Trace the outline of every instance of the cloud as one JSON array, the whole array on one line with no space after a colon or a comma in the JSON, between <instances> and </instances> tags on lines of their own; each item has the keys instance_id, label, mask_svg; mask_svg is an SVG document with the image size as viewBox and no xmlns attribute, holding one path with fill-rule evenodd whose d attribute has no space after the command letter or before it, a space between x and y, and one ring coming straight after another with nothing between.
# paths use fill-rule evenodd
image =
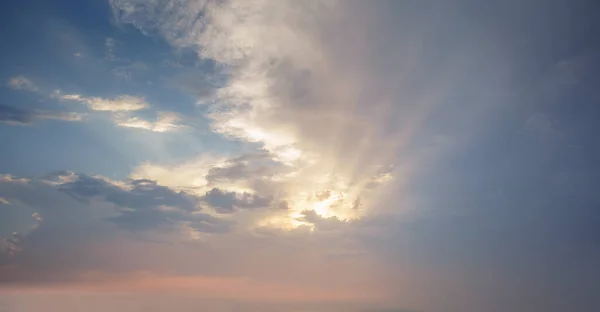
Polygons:
<instances>
[{"instance_id":1,"label":"cloud","mask_svg":"<svg viewBox=\"0 0 600 312\"><path fill-rule=\"evenodd\" d=\"M16 233L5 239L8 254L15 256L32 248L41 248L36 241L50 239L62 240L65 244L75 243L82 239L95 241L110 238L117 234L112 226L135 233L139 232L152 237L161 237L170 241L185 239L192 240L201 233L212 234L221 234L228 233L234 229L234 222L216 217L202 211L199 206L201 198L182 191L176 191L148 180L136 180L112 181L102 177L68 172L59 172L42 178L21 179L10 176L3 176L0 180L0 195L5 202L9 202L19 208L7 216L13 216L7 220L0 220L0 228L11 229ZM19 219L14 213L26 213L35 209L30 218L34 224L14 222Z\"/></svg>"},{"instance_id":2,"label":"cloud","mask_svg":"<svg viewBox=\"0 0 600 312\"><path fill-rule=\"evenodd\" d=\"M148 162L140 165L131 172L131 178L136 179L148 179L157 181L162 185L175 189L188 190L197 194L203 194L206 190L202 189L207 186L206 176L210 170L214 167L224 163L226 161L226 157L204 154L197 158L184 162L171 165L157 164Z\"/></svg>"},{"instance_id":3,"label":"cloud","mask_svg":"<svg viewBox=\"0 0 600 312\"><path fill-rule=\"evenodd\" d=\"M282 166L277 162L272 160L273 156L268 153L254 153L231 158L224 164L216 166L210 169L206 176L207 183L215 183L227 181L234 181L260 179L268 179L281 172Z\"/></svg>"},{"instance_id":4,"label":"cloud","mask_svg":"<svg viewBox=\"0 0 600 312\"><path fill-rule=\"evenodd\" d=\"M312 238L294 233L272 231L270 235L254 235L245 228L242 236L235 229L230 214L214 216L187 203L188 194L172 191L152 181L142 180L111 181L105 178L67 172L60 172L40 178L21 178L4 175L0 181L0 196L18 205L23 213L35 207L38 211L32 218L44 220L35 227L15 225L14 219L0 219L0 228L12 228L22 234L9 237L10 247L16 254L11 258L0 251L0 287L11 290L44 289L108 289L123 291L147 291L144 285L163 285L156 279L150 284L127 284L139 271L148 276L163 276L165 283L170 277L183 276L189 277L238 278L246 279L252 284L246 289L255 289L260 285L269 285L263 292L250 294L248 298L259 298L277 289L294 288L295 297L300 293L320 294L321 299L355 296L376 298L381 294L374 290L367 293L351 286L353 278L344 273L351 267L343 263L331 270L315 264L315 250L328 250L331 241L313 245L310 251L303 248ZM179 280L167 288L182 293L191 293L198 289L192 283ZM237 194L237 204L251 208L256 198L248 195ZM226 293L218 291L212 295L240 298L238 292ZM360 270L363 284L369 283L367 270ZM106 280L110 278L110 287L104 288ZM287 298L283 292L277 298ZM238 259L244 259L243 266Z\"/></svg>"},{"instance_id":5,"label":"cloud","mask_svg":"<svg viewBox=\"0 0 600 312\"><path fill-rule=\"evenodd\" d=\"M144 98L127 95L123 95L112 98L89 97L85 97L78 94L61 94L58 91L55 96L63 100L76 101L87 105L90 110L98 112L105 112L112 113L111 120L118 126L126 128L138 129L156 132L171 132L178 131L186 127L182 122L182 115L172 112L157 112L156 120L152 121L133 115L134 112L151 108Z\"/></svg>"},{"instance_id":6,"label":"cloud","mask_svg":"<svg viewBox=\"0 0 600 312\"><path fill-rule=\"evenodd\" d=\"M449 62L442 72L431 67L430 61L413 49L424 39L407 31L390 41L374 35L382 27L392 27L388 21L369 22L363 12L375 10L367 4L319 1L295 3L290 1L168 1L164 3L121 0L111 2L115 19L120 23L133 25L148 35L159 35L176 48L194 49L202 61L214 64L224 78L215 88L209 100L199 95L199 105L206 105L213 132L250 146L258 146L269 154L268 166L259 162L226 165L213 168L207 179L221 190L230 189L218 183L234 184L253 190L260 188L260 196L279 194L273 199L288 202L291 220L305 209L316 209L327 217L334 215L342 219L360 217L383 200L382 192L396 183L394 175L424 159L417 151L428 140L417 140L427 116L441 105L446 94L462 88L454 88L465 69L457 62ZM319 203L312 195L328 191L340 198ZM364 209L356 209L356 197ZM204 84L196 90L205 95Z\"/></svg>"},{"instance_id":7,"label":"cloud","mask_svg":"<svg viewBox=\"0 0 600 312\"><path fill-rule=\"evenodd\" d=\"M33 120L32 114L24 110L19 109L15 107L3 105L0 105L0 119L3 123L21 125L26 125L30 124Z\"/></svg>"},{"instance_id":8,"label":"cloud","mask_svg":"<svg viewBox=\"0 0 600 312\"><path fill-rule=\"evenodd\" d=\"M281 188L281 184L293 178L288 176L293 169L285 166L272 159L269 153L254 152L236 156L221 156L206 154L202 154L198 158L182 163L171 165L148 163L141 165L132 172L131 177L137 179L142 178L156 180L175 189L187 190L201 197L214 188L224 189L241 194L246 192L260 194L261 198L271 196Z\"/></svg>"},{"instance_id":9,"label":"cloud","mask_svg":"<svg viewBox=\"0 0 600 312\"><path fill-rule=\"evenodd\" d=\"M32 81L27 78L23 76L17 76L9 79L7 83L7 86L14 89L19 90L29 91L33 92L38 90L38 88Z\"/></svg>"},{"instance_id":10,"label":"cloud","mask_svg":"<svg viewBox=\"0 0 600 312\"><path fill-rule=\"evenodd\" d=\"M302 211L302 217L298 220L302 221L307 222L313 225L317 229L326 231L331 230L340 229L345 223L334 216L326 218L321 216L313 210Z\"/></svg>"},{"instance_id":11,"label":"cloud","mask_svg":"<svg viewBox=\"0 0 600 312\"><path fill-rule=\"evenodd\" d=\"M230 221L217 218L205 213L190 213L173 208L167 207L161 207L157 209L144 209L126 210L122 211L120 215L106 219L116 224L121 228L133 231L153 231L162 230L181 231L183 226L183 228L188 227L196 232L203 233L228 233L233 229L233 225Z\"/></svg>"},{"instance_id":12,"label":"cloud","mask_svg":"<svg viewBox=\"0 0 600 312\"><path fill-rule=\"evenodd\" d=\"M49 120L76 121L82 121L85 115L72 112L53 112L24 110L11 106L0 104L0 123L3 123L11 125L30 125L39 120Z\"/></svg>"},{"instance_id":13,"label":"cloud","mask_svg":"<svg viewBox=\"0 0 600 312\"><path fill-rule=\"evenodd\" d=\"M113 98L87 97L77 94L66 94L62 95L58 95L61 99L78 102L87 105L89 109L94 111L115 112L128 112L140 110L148 108L149 105L144 98L127 95L123 95Z\"/></svg>"},{"instance_id":14,"label":"cloud","mask_svg":"<svg viewBox=\"0 0 600 312\"><path fill-rule=\"evenodd\" d=\"M197 231L209 233L220 233L229 231L231 223L199 212L198 203L201 199L182 191L174 191L167 187L159 185L154 181L148 180L136 180L128 181L121 185L117 185L99 177L92 177L84 175L78 175L76 180L59 185L59 190L63 191L77 199L100 199L118 206L120 215L106 219L126 229L139 230L175 229L185 224Z\"/></svg>"},{"instance_id":15,"label":"cloud","mask_svg":"<svg viewBox=\"0 0 600 312\"><path fill-rule=\"evenodd\" d=\"M4 240L7 249L6 250L9 255L14 257L18 253L23 251L23 241L27 237L22 235L17 232L13 232L12 236ZM35 212L30 216L35 220L35 224L31 227L30 231L36 229L43 223L43 219L39 213Z\"/></svg>"},{"instance_id":16,"label":"cloud","mask_svg":"<svg viewBox=\"0 0 600 312\"><path fill-rule=\"evenodd\" d=\"M138 117L125 117L115 116L115 123L119 126L123 127L139 129L156 132L171 132L180 130L186 126L181 124L182 119L180 115L175 113L169 112L158 112L156 120L152 122Z\"/></svg>"},{"instance_id":17,"label":"cloud","mask_svg":"<svg viewBox=\"0 0 600 312\"><path fill-rule=\"evenodd\" d=\"M15 256L15 255L23 250L22 247L22 236L15 232L11 237L4 240L7 250L6 248L7 253L11 256Z\"/></svg>"},{"instance_id":18,"label":"cloud","mask_svg":"<svg viewBox=\"0 0 600 312\"><path fill-rule=\"evenodd\" d=\"M109 0L110 4L117 23L130 23L135 25L142 31L148 34L157 32L169 39L175 41L180 40L179 36L185 35L183 31L188 30L198 32L202 31L201 20L196 20L198 16L204 12L205 7L209 1L202 0L196 1L188 1L180 3L172 1L168 1L161 7L158 2L148 3L141 1L135 1Z\"/></svg>"},{"instance_id":19,"label":"cloud","mask_svg":"<svg viewBox=\"0 0 600 312\"><path fill-rule=\"evenodd\" d=\"M267 197L263 197L245 192L241 194L234 192L228 192L217 188L213 188L205 194L205 195L202 199L219 213L232 213L239 209L246 209L267 208L271 203L273 198Z\"/></svg>"},{"instance_id":20,"label":"cloud","mask_svg":"<svg viewBox=\"0 0 600 312\"><path fill-rule=\"evenodd\" d=\"M177 207L187 211L195 211L196 205L194 197L182 191L177 192L172 190L167 187L159 185L154 181L148 180L134 180L125 182L121 185L114 184L104 178L78 174L74 180L61 184L59 189L75 198L84 200L98 198L114 204L118 206L134 209L146 209L157 208L163 206Z\"/></svg>"}]
</instances>

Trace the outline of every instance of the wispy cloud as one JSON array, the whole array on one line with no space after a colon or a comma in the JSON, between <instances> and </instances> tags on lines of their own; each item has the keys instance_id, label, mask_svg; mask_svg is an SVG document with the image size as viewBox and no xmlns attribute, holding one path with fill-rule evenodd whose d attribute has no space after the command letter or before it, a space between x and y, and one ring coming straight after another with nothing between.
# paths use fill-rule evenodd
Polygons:
<instances>
[{"instance_id":1,"label":"wispy cloud","mask_svg":"<svg viewBox=\"0 0 600 312\"><path fill-rule=\"evenodd\" d=\"M138 129L155 132L172 132L181 130L186 127L180 114L172 112L164 112L160 111L156 113L157 116L155 120L148 120L143 117L134 115L138 111L151 109L150 104L142 97L127 95L123 95L111 98L93 97L86 97L79 94L62 94L57 90L53 96L63 100L78 102L84 104L91 110L100 113L110 113L111 120L118 126L126 128Z\"/></svg>"},{"instance_id":2,"label":"wispy cloud","mask_svg":"<svg viewBox=\"0 0 600 312\"><path fill-rule=\"evenodd\" d=\"M86 116L83 114L72 112L53 112L37 110L26 110L11 106L0 104L0 123L3 123L11 125L30 125L39 120L51 120L74 121L81 121Z\"/></svg>"},{"instance_id":3,"label":"wispy cloud","mask_svg":"<svg viewBox=\"0 0 600 312\"><path fill-rule=\"evenodd\" d=\"M124 112L141 110L149 107L149 105L144 98L130 95L123 95L112 98L91 97L87 97L77 94L63 94L65 95L59 95L60 99L78 102L87 105L89 109L94 111L115 112Z\"/></svg>"},{"instance_id":4,"label":"wispy cloud","mask_svg":"<svg viewBox=\"0 0 600 312\"><path fill-rule=\"evenodd\" d=\"M36 91L39 89L38 88L32 81L27 78L23 76L17 76L9 79L7 83L7 86L14 89L18 90L31 91Z\"/></svg>"},{"instance_id":5,"label":"wispy cloud","mask_svg":"<svg viewBox=\"0 0 600 312\"><path fill-rule=\"evenodd\" d=\"M158 112L156 121L150 121L143 119L139 117L123 117L115 116L115 122L118 126L139 129L156 132L171 132L180 130L186 127L181 123L182 119L180 115L175 113L169 112Z\"/></svg>"}]
</instances>

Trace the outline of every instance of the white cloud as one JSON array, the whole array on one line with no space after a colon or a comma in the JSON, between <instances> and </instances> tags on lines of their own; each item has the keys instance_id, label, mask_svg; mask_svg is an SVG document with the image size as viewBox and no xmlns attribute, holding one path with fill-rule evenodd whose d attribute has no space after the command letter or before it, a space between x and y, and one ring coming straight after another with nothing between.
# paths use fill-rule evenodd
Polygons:
<instances>
[{"instance_id":1,"label":"white cloud","mask_svg":"<svg viewBox=\"0 0 600 312\"><path fill-rule=\"evenodd\" d=\"M414 72L391 72L366 55L365 47L376 46L380 55L369 56L393 61L407 68L419 67L418 61L411 53L401 59L396 59L404 50L368 35L372 30L361 14L368 5L343 3L335 1L202 1L169 1L165 2L111 1L117 20L134 25L147 33L159 33L175 47L195 47L202 58L213 60L228 70L228 82L217 90L208 114L214 131L227 137L249 143L260 143L272 156L272 160L287 167L267 184L293 207L295 216L307 209L318 209L324 216L352 217L363 212L353 208L358 197L365 208L372 205L368 195L375 185L387 185L395 172L382 172L381 168L386 168L398 161L398 151L411 140L431 105L436 101L438 90L426 90L415 96L401 95L395 83L410 77ZM307 198L312 194L327 190L337 194L341 200L325 204ZM381 45L394 48L381 50ZM148 122L139 127L151 127Z\"/></svg>"},{"instance_id":2,"label":"white cloud","mask_svg":"<svg viewBox=\"0 0 600 312\"><path fill-rule=\"evenodd\" d=\"M159 181L161 184L172 188L192 191L200 195L208 190L208 184L206 177L212 168L222 165L226 162L226 158L216 156L204 155L197 159L186 162L173 165L159 165L150 163L146 163L139 166L131 173L131 178L136 179L147 179Z\"/></svg>"},{"instance_id":3,"label":"white cloud","mask_svg":"<svg viewBox=\"0 0 600 312\"><path fill-rule=\"evenodd\" d=\"M181 130L185 126L181 124L181 116L175 113L169 112L158 112L157 118L154 122L143 119L139 117L128 117L124 118L118 117L115 119L115 123L120 126L145 130L156 132L171 132Z\"/></svg>"},{"instance_id":4,"label":"white cloud","mask_svg":"<svg viewBox=\"0 0 600 312\"><path fill-rule=\"evenodd\" d=\"M157 112L157 116L154 121L148 120L141 117L132 115L136 111L148 109L150 106L143 97L127 95L123 95L112 98L90 97L86 97L79 94L63 94L57 89L52 96L59 99L78 102L87 105L90 110L98 112L103 112L112 113L109 118L118 126L128 128L145 130L155 132L172 132L181 130L186 127L182 122L182 116L173 112ZM49 114L42 117L48 119L70 118L74 120L77 118L81 119L81 115L77 114L63 115L53 115Z\"/></svg>"},{"instance_id":5,"label":"white cloud","mask_svg":"<svg viewBox=\"0 0 600 312\"><path fill-rule=\"evenodd\" d=\"M87 97L77 94L63 94L65 95L58 94L60 99L79 102L87 105L89 109L96 111L117 112L124 112L141 110L149 107L149 104L141 97L127 95L123 95L113 98Z\"/></svg>"},{"instance_id":6,"label":"white cloud","mask_svg":"<svg viewBox=\"0 0 600 312\"><path fill-rule=\"evenodd\" d=\"M32 91L36 91L39 89L38 88L32 81L27 78L23 76L15 76L17 77L13 77L8 80L7 85L11 88L19 90Z\"/></svg>"}]
</instances>

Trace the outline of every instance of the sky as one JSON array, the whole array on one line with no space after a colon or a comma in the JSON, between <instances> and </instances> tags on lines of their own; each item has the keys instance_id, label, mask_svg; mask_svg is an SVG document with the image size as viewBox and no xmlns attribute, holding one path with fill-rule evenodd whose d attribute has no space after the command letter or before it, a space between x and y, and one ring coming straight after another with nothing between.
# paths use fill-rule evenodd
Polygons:
<instances>
[{"instance_id":1,"label":"sky","mask_svg":"<svg viewBox=\"0 0 600 312\"><path fill-rule=\"evenodd\" d=\"M0 263L0 312L52 311L363 312L515 312L600 311L600 145L600 17L600 7L591 0L388 0L3 0L0 5Z\"/></svg>"}]
</instances>

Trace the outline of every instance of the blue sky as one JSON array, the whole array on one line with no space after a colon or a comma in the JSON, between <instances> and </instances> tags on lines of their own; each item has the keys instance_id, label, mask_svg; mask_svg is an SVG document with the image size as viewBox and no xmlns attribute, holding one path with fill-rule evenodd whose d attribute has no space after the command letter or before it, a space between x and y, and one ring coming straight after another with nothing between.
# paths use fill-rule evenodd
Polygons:
<instances>
[{"instance_id":1,"label":"blue sky","mask_svg":"<svg viewBox=\"0 0 600 312\"><path fill-rule=\"evenodd\" d=\"M110 8L106 3L88 4L79 1L54 3L42 1L35 5L17 2L6 4L4 35L12 44L3 49L2 75L7 78L24 77L34 85L35 91L12 88L5 83L2 94L6 105L26 110L77 111L83 114L85 110L56 100L51 94L57 90L68 93L82 93L100 97L110 97L116 94L133 94L144 98L153 107L139 114L145 118L153 118L159 110L173 111L185 115L202 115L202 108L196 106L194 94L181 91L210 78L202 78L213 71L211 62L199 60L193 51L175 51L160 39L144 36L132 27L118 27L110 17ZM38 175L54 170L63 169L90 172L115 177L124 177L132 167L144 161L159 160L177 160L210 148L200 146L200 138L208 132L200 123L198 131L187 134L194 144L185 144L180 138L167 136L150 137L142 133L132 133L109 125L106 120L96 118L86 123L45 122L37 127L14 127L2 132L3 140L11 143L18 151L2 155L2 171L9 174ZM148 146L148 140L159 140L168 147L158 151ZM37 161L39 155L44 155L44 161ZM202 138L203 143L214 140ZM167 149L177 150L168 154ZM214 84L220 83L214 78Z\"/></svg>"},{"instance_id":2,"label":"blue sky","mask_svg":"<svg viewBox=\"0 0 600 312\"><path fill-rule=\"evenodd\" d=\"M521 1L421 1L117 0L95 1L51 0L9 1L0 4L0 99L0 247L0 311L80 311L83 304L101 311L182 310L238 311L242 306L253 311L545 311L596 311L600 306L595 294L600 290L600 197L596 190L600 182L598 131L600 70L597 7L592 1L533 0Z\"/></svg>"}]
</instances>

